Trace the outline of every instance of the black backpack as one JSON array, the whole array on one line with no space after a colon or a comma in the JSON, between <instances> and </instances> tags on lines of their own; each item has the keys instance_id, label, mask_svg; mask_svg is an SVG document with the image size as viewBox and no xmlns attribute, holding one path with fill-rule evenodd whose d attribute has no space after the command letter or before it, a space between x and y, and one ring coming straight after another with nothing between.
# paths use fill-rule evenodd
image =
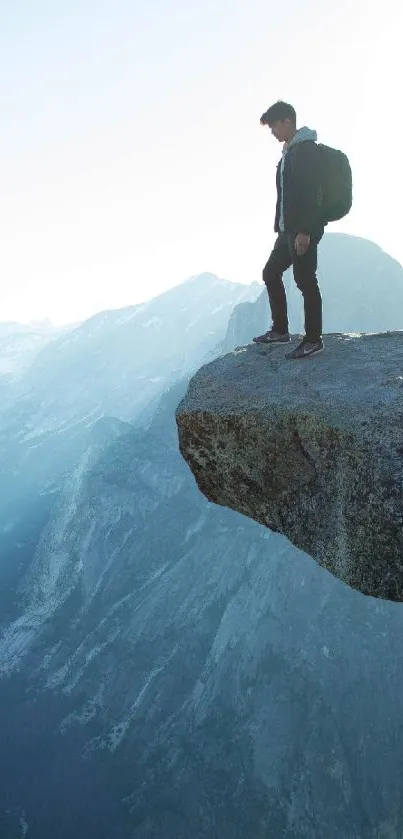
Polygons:
<instances>
[{"instance_id":1,"label":"black backpack","mask_svg":"<svg viewBox=\"0 0 403 839\"><path fill-rule=\"evenodd\" d=\"M322 210L322 218L325 223L338 220L347 215L352 205L352 176L351 167L347 156L341 151L322 144L316 144L319 151L321 192L320 199Z\"/></svg>"}]
</instances>

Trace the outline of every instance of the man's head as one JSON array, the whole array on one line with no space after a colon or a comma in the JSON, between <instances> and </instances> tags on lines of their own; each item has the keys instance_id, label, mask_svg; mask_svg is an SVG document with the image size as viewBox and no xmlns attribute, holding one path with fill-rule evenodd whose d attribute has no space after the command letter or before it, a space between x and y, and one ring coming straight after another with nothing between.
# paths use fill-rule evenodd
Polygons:
<instances>
[{"instance_id":1,"label":"man's head","mask_svg":"<svg viewBox=\"0 0 403 839\"><path fill-rule=\"evenodd\" d=\"M269 126L273 135L280 143L289 142L296 133L296 112L292 105L281 101L277 101L263 114L260 120L260 124Z\"/></svg>"}]
</instances>

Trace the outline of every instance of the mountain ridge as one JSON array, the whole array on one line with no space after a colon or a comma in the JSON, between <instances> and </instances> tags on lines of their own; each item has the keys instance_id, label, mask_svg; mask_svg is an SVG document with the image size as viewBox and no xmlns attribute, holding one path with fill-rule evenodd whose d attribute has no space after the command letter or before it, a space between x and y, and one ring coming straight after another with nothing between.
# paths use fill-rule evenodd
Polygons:
<instances>
[{"instance_id":1,"label":"mountain ridge","mask_svg":"<svg viewBox=\"0 0 403 839\"><path fill-rule=\"evenodd\" d=\"M74 425L50 387L32 391L32 401L15 401L1 422L1 610L18 656L1 683L0 714L7 723L7 737L0 742L0 831L8 839L20 839L22 812L33 839L129 839L209 839L226 836L232 839L320 839L400 837L403 820L400 781L403 771L400 737L403 692L400 662L400 606L354 593L280 536L233 512L206 502L178 451L174 413L194 368L217 355L227 330L232 303L206 344L178 326L192 321L190 310L174 321L182 304L178 301L166 315L175 323L170 340L183 363L171 368L150 400L136 401L142 375L154 377L147 351L152 342L141 342L143 369L121 381L127 393L119 395L119 379L113 374L85 380L87 402L82 402L74 378L62 383L76 401ZM231 350L255 333L250 307L243 303L234 316ZM209 333L210 311L222 302L209 300L207 287L202 307L196 300L193 315L204 314L196 328ZM149 325L158 357L165 357L166 333ZM76 376L85 376L85 335L77 360ZM128 325L126 357L135 345ZM43 415L54 422L49 430L40 429ZM2 636L2 652L10 654L12 645ZM78 468L87 452L88 469Z\"/></svg>"}]
</instances>

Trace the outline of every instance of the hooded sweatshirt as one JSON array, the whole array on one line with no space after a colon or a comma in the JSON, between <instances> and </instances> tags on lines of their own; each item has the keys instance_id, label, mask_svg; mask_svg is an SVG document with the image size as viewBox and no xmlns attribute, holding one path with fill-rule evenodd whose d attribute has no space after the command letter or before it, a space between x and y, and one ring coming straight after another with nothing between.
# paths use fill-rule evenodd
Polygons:
<instances>
[{"instance_id":1,"label":"hooded sweatshirt","mask_svg":"<svg viewBox=\"0 0 403 839\"><path fill-rule=\"evenodd\" d=\"M317 132L305 126L299 129L289 143L284 145L280 169L280 205L279 228L280 232L284 232L284 190L283 186L284 178L284 172L285 160L289 149L301 142L309 140L316 142L317 138Z\"/></svg>"}]
</instances>

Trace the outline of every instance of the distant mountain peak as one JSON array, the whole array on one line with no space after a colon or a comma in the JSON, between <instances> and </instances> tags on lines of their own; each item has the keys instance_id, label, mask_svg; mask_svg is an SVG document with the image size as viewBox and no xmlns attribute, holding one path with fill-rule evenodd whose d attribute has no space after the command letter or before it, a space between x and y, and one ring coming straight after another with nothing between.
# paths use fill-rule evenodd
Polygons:
<instances>
[{"instance_id":1,"label":"distant mountain peak","mask_svg":"<svg viewBox=\"0 0 403 839\"><path fill-rule=\"evenodd\" d=\"M215 285L224 285L228 286L237 285L247 285L247 283L243 284L235 283L234 282L217 276L217 275L210 272L203 272L192 276L184 280L180 285L202 284L204 285L208 284Z\"/></svg>"}]
</instances>

